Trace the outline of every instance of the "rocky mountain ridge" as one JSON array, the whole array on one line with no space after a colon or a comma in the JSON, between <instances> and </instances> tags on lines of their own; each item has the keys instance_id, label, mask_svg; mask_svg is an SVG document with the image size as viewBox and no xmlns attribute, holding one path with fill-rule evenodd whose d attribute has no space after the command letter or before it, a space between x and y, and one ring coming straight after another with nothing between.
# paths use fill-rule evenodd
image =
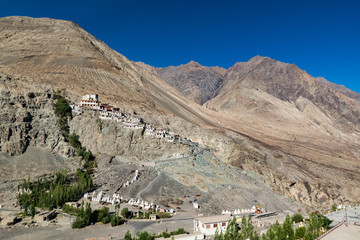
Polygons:
<instances>
[{"instance_id":1,"label":"rocky mountain ridge","mask_svg":"<svg viewBox=\"0 0 360 240\"><path fill-rule=\"evenodd\" d=\"M201 105L207 101L213 98L216 91L221 85L223 83L224 77L226 70L220 67L205 67L196 62L192 61L186 64L178 66L171 66L164 68L155 68L140 62L136 62L137 65L150 71L156 75L163 79L168 83L173 86L189 99Z\"/></svg>"},{"instance_id":2,"label":"rocky mountain ridge","mask_svg":"<svg viewBox=\"0 0 360 240\"><path fill-rule=\"evenodd\" d=\"M356 119L358 113L357 100L338 91L333 88L323 88L308 75L294 66L285 64L266 58L257 57L246 63L239 63L229 70L211 68L211 74L201 72L208 69L195 63L172 68L170 76L174 75L178 69L189 75L189 85L198 89L199 102L211 99L202 106L187 99L178 91L156 75L153 68L132 62L89 34L72 22L49 19L35 19L23 17L0 18L0 70L5 78L9 77L14 80L5 82L1 89L2 116L5 124L1 124L6 134L1 135L1 147L4 154L25 156L31 147L44 149L68 158L73 150L63 142L51 109L52 103L48 96L54 90L61 90L70 101L77 102L83 94L97 93L102 101L132 112L134 111L148 122L192 139L208 150L197 158L164 166L173 180L187 187L201 187L200 191L214 190L212 183L216 183L216 190L225 193L226 188L236 187L236 191L241 198L242 185L233 184L238 177L246 179L245 175L250 173L257 182L246 187L248 198L238 199L248 203L259 197L262 188L277 194L282 194L312 208L325 208L331 204L347 201L354 203L359 199L359 132ZM115 159L127 161L140 162L169 157L174 151L187 153L193 149L176 149L150 139L144 138L141 134L122 131L113 123L105 124L105 128L100 130L95 116L75 116L70 122L71 131L75 131L85 146L98 155L108 154ZM189 169L198 175L196 181L188 175ZM206 85L207 76L211 78L210 85ZM16 133L9 137L9 128ZM291 77L283 76L284 72L291 73ZM197 75L201 78L201 84L196 82ZM251 189L259 189L256 193L251 194ZM14 159L7 155L6 159ZM321 108L322 101L326 104ZM221 75L226 79L220 80ZM334 109L329 108L333 103ZM226 195L231 196L230 190Z\"/></svg>"}]
</instances>

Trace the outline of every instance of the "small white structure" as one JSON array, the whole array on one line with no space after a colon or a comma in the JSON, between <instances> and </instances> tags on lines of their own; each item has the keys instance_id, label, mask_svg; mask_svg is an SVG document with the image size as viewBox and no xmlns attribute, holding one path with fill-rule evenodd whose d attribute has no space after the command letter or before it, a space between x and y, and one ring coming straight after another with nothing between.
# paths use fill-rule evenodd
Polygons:
<instances>
[{"instance_id":1,"label":"small white structure","mask_svg":"<svg viewBox=\"0 0 360 240\"><path fill-rule=\"evenodd\" d=\"M222 215L231 215L231 212L228 210L223 210L222 213Z\"/></svg>"},{"instance_id":2,"label":"small white structure","mask_svg":"<svg viewBox=\"0 0 360 240\"><path fill-rule=\"evenodd\" d=\"M200 240L205 239L205 235L200 233L196 233L192 234L184 234L176 235L172 236L172 239L177 240ZM166 238L162 237L163 238L156 238L156 240L167 240L170 238Z\"/></svg>"},{"instance_id":3,"label":"small white structure","mask_svg":"<svg viewBox=\"0 0 360 240\"><path fill-rule=\"evenodd\" d=\"M174 153L173 156L175 158L179 158L184 157L184 155L180 153Z\"/></svg>"},{"instance_id":4,"label":"small white structure","mask_svg":"<svg viewBox=\"0 0 360 240\"><path fill-rule=\"evenodd\" d=\"M199 204L197 202L193 202L193 206L195 209L199 209Z\"/></svg>"},{"instance_id":5,"label":"small white structure","mask_svg":"<svg viewBox=\"0 0 360 240\"><path fill-rule=\"evenodd\" d=\"M231 216L227 215L219 215L217 216L205 217L199 218L194 220L194 232L200 232L206 235L215 235L216 230L218 230L219 234L221 232L225 232L229 221Z\"/></svg>"},{"instance_id":6,"label":"small white structure","mask_svg":"<svg viewBox=\"0 0 360 240\"><path fill-rule=\"evenodd\" d=\"M100 191L96 197L95 196L96 193L94 192L93 194L92 201L99 202L101 201L103 196L103 192L101 190L101 193Z\"/></svg>"}]
</instances>

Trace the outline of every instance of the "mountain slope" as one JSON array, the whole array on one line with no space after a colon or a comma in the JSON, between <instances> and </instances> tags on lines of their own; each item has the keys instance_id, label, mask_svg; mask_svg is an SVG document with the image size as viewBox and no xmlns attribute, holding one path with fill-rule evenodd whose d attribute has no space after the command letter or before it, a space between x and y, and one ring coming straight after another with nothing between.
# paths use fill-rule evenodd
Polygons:
<instances>
[{"instance_id":1,"label":"mountain slope","mask_svg":"<svg viewBox=\"0 0 360 240\"><path fill-rule=\"evenodd\" d=\"M169 76L173 76L179 68L189 78L185 80L198 91L189 97L195 96L199 103L211 99L202 106L191 101L155 74L153 68L132 62L89 34L77 25L67 21L21 17L0 18L0 71L15 80L7 81L0 86L3 93L11 92L11 100L5 93L0 96L3 105L11 104L23 107L18 111L10 106L2 116L16 115L6 119L5 131L9 129L13 120L19 118L19 128L14 137L6 135L1 137L1 144L8 153L21 154L25 149L13 149L20 144L27 144L58 150L52 145L65 143L57 139L55 129L42 137L38 134L39 128L50 129L56 125L56 120L38 124L43 115L32 112L21 104L23 98L28 99L26 90L19 95L13 94L20 89L38 89L39 98L48 98L38 86L42 86L50 95L53 90L64 89L68 98L77 102L82 94L98 93L102 101L117 105L126 111L134 110L147 121L199 142L207 151L183 164L171 165L172 177L188 187L201 185L201 189L211 189L216 185L215 191L236 186L238 193L242 191L241 184L235 184L238 174L245 179L248 170L260 182L265 182L262 188L270 188L277 193L284 194L311 207L329 206L333 203L348 200L353 203L360 197L359 135L358 116L358 101L330 87L325 87L308 75L294 66L285 64L266 58L257 57L246 63L239 63L225 73L223 69L211 69L192 63L171 70ZM142 152L151 147L159 151L170 149L165 146L159 147L157 141L150 145L141 134L134 135L127 132L117 131L117 124L112 124L102 132L92 131L95 120L91 118L85 122L81 117L70 125L87 147L100 155L111 149L111 154L120 157L128 151L120 149L125 146L138 151L131 158L139 161L144 156ZM28 126L21 114L27 110L35 116L29 124L35 128L27 134L21 126ZM247 198L246 202L253 202L260 194L254 192L251 198ZM195 178L189 178L189 172L196 172ZM249 185L246 190L251 192L254 185ZM47 99L47 106L51 106L51 100ZM34 101L29 99L31 109ZM69 150L62 146L61 152ZM224 168L232 164L235 168ZM196 79L197 75L201 80L200 84ZM48 113L52 120L55 115ZM102 142L108 146L102 148ZM111 135L111 140L105 140Z\"/></svg>"},{"instance_id":2,"label":"mountain slope","mask_svg":"<svg viewBox=\"0 0 360 240\"><path fill-rule=\"evenodd\" d=\"M216 91L213 98L203 105L221 114L211 114L224 128L224 134L231 137L235 140L241 135L250 139L269 149L282 152L281 154L271 153L272 158L265 154L263 164L270 165L273 170L278 170L284 174L282 180L291 179L296 183L301 178L303 183L310 184L309 193L317 190L313 188L323 189L327 198L336 198L349 195L350 190L359 194L356 185L359 181L359 163L360 155L358 150L360 145L360 105L358 101L358 94L322 79L314 78L294 65L284 63L265 57L256 56L247 62L237 63L226 72L223 83ZM248 164L241 158L234 157L231 164L250 168L267 175L261 168L255 167L253 162ZM285 185L278 184L283 191L294 197L299 193ZM342 189L340 194L338 190L333 193L326 192L333 187ZM188 81L196 82L196 77ZM314 199L323 198L318 196L314 196ZM262 154L267 150L261 149ZM323 183L323 187L316 186ZM287 158L282 154L288 154ZM329 183L335 184L330 187Z\"/></svg>"},{"instance_id":3,"label":"mountain slope","mask_svg":"<svg viewBox=\"0 0 360 240\"><path fill-rule=\"evenodd\" d=\"M173 86L189 99L201 105L205 102L209 100L214 97L214 93L220 86L222 84L224 75L226 71L224 68L218 67L205 67L193 61L186 64L178 66L172 66L164 68L152 68L149 66L146 68L151 70L155 74L166 81L168 83ZM136 63L143 67L147 67L142 63Z\"/></svg>"},{"instance_id":4,"label":"mountain slope","mask_svg":"<svg viewBox=\"0 0 360 240\"><path fill-rule=\"evenodd\" d=\"M188 106L194 105L174 89L168 85L161 79L138 68L128 59L110 48L105 44L98 40L74 23L66 21L43 18L39 19L24 17L7 17L0 19L0 50L2 57L0 61L0 71L10 75L26 76L30 81L38 82L51 85L58 89L64 89L75 99L84 94L94 92L98 93L103 101L108 101L120 105L126 109L133 109L137 111L172 113L182 115L188 120L201 123L205 121L210 122L197 113L192 113Z\"/></svg>"}]
</instances>

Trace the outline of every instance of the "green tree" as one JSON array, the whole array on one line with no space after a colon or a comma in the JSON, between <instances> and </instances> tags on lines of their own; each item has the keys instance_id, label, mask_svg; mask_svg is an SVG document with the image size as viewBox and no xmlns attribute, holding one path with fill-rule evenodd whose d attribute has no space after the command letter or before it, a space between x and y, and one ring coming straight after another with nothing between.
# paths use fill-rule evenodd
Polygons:
<instances>
[{"instance_id":1,"label":"green tree","mask_svg":"<svg viewBox=\"0 0 360 240\"><path fill-rule=\"evenodd\" d=\"M139 230L136 234L136 235L135 239L138 240L153 240L154 238L154 236L153 236L146 231L142 232L139 232Z\"/></svg>"},{"instance_id":2,"label":"green tree","mask_svg":"<svg viewBox=\"0 0 360 240\"><path fill-rule=\"evenodd\" d=\"M77 136L75 132L74 132L70 134L69 137L69 142L70 146L75 147L73 148L79 149L81 148L81 144L79 140L79 136Z\"/></svg>"},{"instance_id":3,"label":"green tree","mask_svg":"<svg viewBox=\"0 0 360 240\"><path fill-rule=\"evenodd\" d=\"M132 237L129 231L128 230L124 237L124 240L132 240Z\"/></svg>"},{"instance_id":4,"label":"green tree","mask_svg":"<svg viewBox=\"0 0 360 240\"><path fill-rule=\"evenodd\" d=\"M68 103L68 102L64 97L60 97L55 104L55 114L58 116L62 117L66 117L71 116L71 108Z\"/></svg>"},{"instance_id":5,"label":"green tree","mask_svg":"<svg viewBox=\"0 0 360 240\"><path fill-rule=\"evenodd\" d=\"M311 237L316 238L319 236L321 227L322 227L323 223L322 224L322 219L318 217L315 213L311 213L310 216L309 220L307 224L307 232L310 233ZM305 234L304 238L306 236Z\"/></svg>"},{"instance_id":6,"label":"green tree","mask_svg":"<svg viewBox=\"0 0 360 240\"><path fill-rule=\"evenodd\" d=\"M118 216L119 216L120 207L120 203L119 203L115 205L115 215Z\"/></svg>"},{"instance_id":7,"label":"green tree","mask_svg":"<svg viewBox=\"0 0 360 240\"><path fill-rule=\"evenodd\" d=\"M281 226L278 222L277 220L274 225L275 225L275 236L276 236L278 240L284 240L286 239L286 235L285 235Z\"/></svg>"},{"instance_id":8,"label":"green tree","mask_svg":"<svg viewBox=\"0 0 360 240\"><path fill-rule=\"evenodd\" d=\"M276 226L275 225L271 225L267 232L266 233L266 239L269 240L275 240L275 230Z\"/></svg>"},{"instance_id":9,"label":"green tree","mask_svg":"<svg viewBox=\"0 0 360 240\"><path fill-rule=\"evenodd\" d=\"M296 223L298 223L302 221L303 221L304 218L303 217L300 213L297 213L292 216L292 221Z\"/></svg>"},{"instance_id":10,"label":"green tree","mask_svg":"<svg viewBox=\"0 0 360 240\"><path fill-rule=\"evenodd\" d=\"M289 215L287 215L285 221L283 225L283 235L286 236L286 240L294 240L295 238L294 233L293 224Z\"/></svg>"},{"instance_id":11,"label":"green tree","mask_svg":"<svg viewBox=\"0 0 360 240\"><path fill-rule=\"evenodd\" d=\"M91 220L92 212L92 211L90 203L86 203L86 206L84 216L83 218L86 225L90 225L92 218Z\"/></svg>"},{"instance_id":12,"label":"green tree","mask_svg":"<svg viewBox=\"0 0 360 240\"><path fill-rule=\"evenodd\" d=\"M104 223L105 224L109 222L110 220L109 213L109 209L108 207L104 207L98 211L97 221L100 222Z\"/></svg>"},{"instance_id":13,"label":"green tree","mask_svg":"<svg viewBox=\"0 0 360 240\"><path fill-rule=\"evenodd\" d=\"M214 240L223 240L224 238L221 230L220 235L218 229L216 229L215 236L214 235Z\"/></svg>"},{"instance_id":14,"label":"green tree","mask_svg":"<svg viewBox=\"0 0 360 240\"><path fill-rule=\"evenodd\" d=\"M241 240L249 239L251 240L258 239L257 233L256 232L252 223L252 217L250 214L247 221L245 216L243 216L241 224L241 228L240 235L239 235Z\"/></svg>"},{"instance_id":15,"label":"green tree","mask_svg":"<svg viewBox=\"0 0 360 240\"><path fill-rule=\"evenodd\" d=\"M304 236L303 240L314 240L315 238L311 232L307 231L306 232Z\"/></svg>"},{"instance_id":16,"label":"green tree","mask_svg":"<svg viewBox=\"0 0 360 240\"><path fill-rule=\"evenodd\" d=\"M337 211L337 207L334 203L332 206L332 211Z\"/></svg>"},{"instance_id":17,"label":"green tree","mask_svg":"<svg viewBox=\"0 0 360 240\"><path fill-rule=\"evenodd\" d=\"M226 240L237 239L239 230L236 220L235 216L232 220L230 220L227 226L227 228L224 234L224 239Z\"/></svg>"},{"instance_id":18,"label":"green tree","mask_svg":"<svg viewBox=\"0 0 360 240\"><path fill-rule=\"evenodd\" d=\"M298 239L302 239L305 235L306 231L306 228L304 227L300 227L296 229L295 237Z\"/></svg>"},{"instance_id":19,"label":"green tree","mask_svg":"<svg viewBox=\"0 0 360 240\"><path fill-rule=\"evenodd\" d=\"M318 217L320 220L322 224L322 227L324 227L324 229L328 230L330 227L330 225L333 221L326 217L327 216L322 215L318 215Z\"/></svg>"},{"instance_id":20,"label":"green tree","mask_svg":"<svg viewBox=\"0 0 360 240\"><path fill-rule=\"evenodd\" d=\"M121 212L121 216L122 215L124 219L127 219L129 215L129 211L128 208L123 208Z\"/></svg>"},{"instance_id":21,"label":"green tree","mask_svg":"<svg viewBox=\"0 0 360 240\"><path fill-rule=\"evenodd\" d=\"M35 204L31 204L30 207L30 216L33 218L34 217L36 213Z\"/></svg>"}]
</instances>

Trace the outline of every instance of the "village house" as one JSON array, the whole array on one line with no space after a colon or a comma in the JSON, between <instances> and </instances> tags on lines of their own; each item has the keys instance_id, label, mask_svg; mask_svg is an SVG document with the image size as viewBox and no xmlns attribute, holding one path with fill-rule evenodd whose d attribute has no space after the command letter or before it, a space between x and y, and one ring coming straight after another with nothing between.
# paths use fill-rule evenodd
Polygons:
<instances>
[{"instance_id":1,"label":"village house","mask_svg":"<svg viewBox=\"0 0 360 240\"><path fill-rule=\"evenodd\" d=\"M215 235L216 231L225 233L229 220L230 220L230 216L226 215L217 215L219 216L204 217L198 218L194 220L194 232L200 232L206 235Z\"/></svg>"}]
</instances>

